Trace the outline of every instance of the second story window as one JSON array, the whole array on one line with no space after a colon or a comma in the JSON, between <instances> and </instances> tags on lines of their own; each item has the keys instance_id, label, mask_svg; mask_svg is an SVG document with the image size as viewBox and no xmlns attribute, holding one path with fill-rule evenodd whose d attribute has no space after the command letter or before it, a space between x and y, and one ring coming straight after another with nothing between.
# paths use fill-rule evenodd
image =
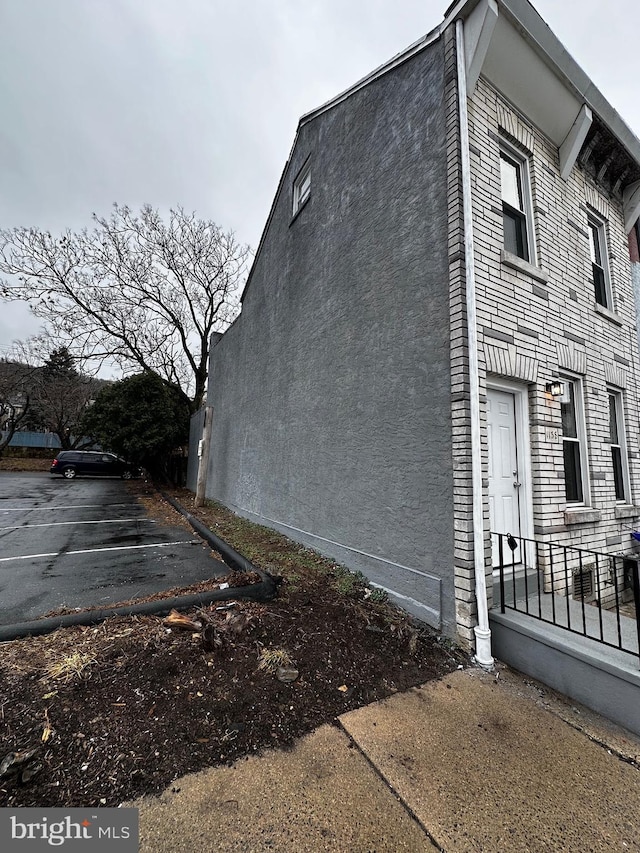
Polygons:
<instances>
[{"instance_id":1,"label":"second story window","mask_svg":"<svg viewBox=\"0 0 640 853\"><path fill-rule=\"evenodd\" d=\"M292 212L294 216L302 207L306 202L310 196L311 190L311 164L308 160L296 177L293 184L293 208Z\"/></svg>"},{"instance_id":2,"label":"second story window","mask_svg":"<svg viewBox=\"0 0 640 853\"><path fill-rule=\"evenodd\" d=\"M565 495L568 503L586 503L585 497L588 493L588 488L586 462L586 439L584 421L581 385L580 380L563 377L563 382L566 387L566 401L561 404L564 468L565 480Z\"/></svg>"},{"instance_id":3,"label":"second story window","mask_svg":"<svg viewBox=\"0 0 640 853\"><path fill-rule=\"evenodd\" d=\"M588 225L589 241L593 283L596 303L607 308L612 308L610 291L604 223L589 216Z\"/></svg>"},{"instance_id":4,"label":"second story window","mask_svg":"<svg viewBox=\"0 0 640 853\"><path fill-rule=\"evenodd\" d=\"M500 154L501 180L501 191L503 215L504 243L505 250L528 262L534 263L531 230L530 197L527 161L509 150L501 149Z\"/></svg>"}]
</instances>

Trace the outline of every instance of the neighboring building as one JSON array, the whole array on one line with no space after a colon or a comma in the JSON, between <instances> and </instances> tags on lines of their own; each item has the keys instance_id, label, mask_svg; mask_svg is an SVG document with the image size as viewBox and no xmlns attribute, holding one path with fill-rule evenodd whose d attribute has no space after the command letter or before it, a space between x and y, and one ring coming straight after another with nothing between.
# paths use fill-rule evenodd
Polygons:
<instances>
[{"instance_id":1,"label":"neighboring building","mask_svg":"<svg viewBox=\"0 0 640 853\"><path fill-rule=\"evenodd\" d=\"M410 611L476 650L480 663L491 663L487 611L492 602L492 531L525 538L584 547L608 554L630 552L640 513L638 342L628 245L640 211L640 144L526 0L471 0L452 5L439 27L347 91L301 119L244 294L242 314L212 349L208 402L215 414L206 493L244 516L270 526L366 574ZM555 591L571 593L572 574Z\"/></svg>"},{"instance_id":2,"label":"neighboring building","mask_svg":"<svg viewBox=\"0 0 640 853\"><path fill-rule=\"evenodd\" d=\"M29 383L33 370L28 366L5 358L0 360L0 447L4 447L6 438L12 436L21 423L25 421L28 413L29 393Z\"/></svg>"},{"instance_id":3,"label":"neighboring building","mask_svg":"<svg viewBox=\"0 0 640 853\"><path fill-rule=\"evenodd\" d=\"M7 446L11 448L19 448L27 451L27 449L44 449L57 450L61 448L61 442L57 435L49 431L24 431L20 430L13 434L8 442ZM4 441L8 436L8 431L0 430L0 441Z\"/></svg>"}]
</instances>

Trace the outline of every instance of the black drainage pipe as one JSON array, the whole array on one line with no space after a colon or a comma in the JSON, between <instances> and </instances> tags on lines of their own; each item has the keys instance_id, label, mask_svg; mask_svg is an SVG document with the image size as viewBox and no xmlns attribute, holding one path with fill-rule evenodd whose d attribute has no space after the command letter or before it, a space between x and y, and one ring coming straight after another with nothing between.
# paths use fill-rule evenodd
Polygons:
<instances>
[{"instance_id":1,"label":"black drainage pipe","mask_svg":"<svg viewBox=\"0 0 640 853\"><path fill-rule=\"evenodd\" d=\"M165 615L172 609L184 609L197 606L203 606L218 601L241 598L263 601L267 600L261 583L241 587L221 589L213 591L174 597L127 606L89 610L5 626L0 626L0 641L12 640L21 637L42 635L63 627L97 624L112 616Z\"/></svg>"},{"instance_id":2,"label":"black drainage pipe","mask_svg":"<svg viewBox=\"0 0 640 853\"><path fill-rule=\"evenodd\" d=\"M231 567L244 572L256 573L263 579L259 583L245 586L191 594L125 606L88 610L4 626L0 626L0 642L13 640L21 637L42 635L60 628L96 624L114 616L157 615L166 615L173 609L183 609L199 606L205 606L213 602L240 598L264 602L275 597L277 590L276 582L272 576L257 567L214 534L170 497L163 494L164 498L186 518L192 526L212 548L220 553Z\"/></svg>"},{"instance_id":3,"label":"black drainage pipe","mask_svg":"<svg viewBox=\"0 0 640 853\"><path fill-rule=\"evenodd\" d=\"M214 550L218 551L229 566L243 572L256 573L261 577L263 582L268 586L272 586L274 595L276 590L276 584L274 578L268 573L255 566L245 557L234 549L215 534L198 519L192 515L175 500L164 492L159 492L165 500L188 520L192 527L210 546Z\"/></svg>"}]
</instances>

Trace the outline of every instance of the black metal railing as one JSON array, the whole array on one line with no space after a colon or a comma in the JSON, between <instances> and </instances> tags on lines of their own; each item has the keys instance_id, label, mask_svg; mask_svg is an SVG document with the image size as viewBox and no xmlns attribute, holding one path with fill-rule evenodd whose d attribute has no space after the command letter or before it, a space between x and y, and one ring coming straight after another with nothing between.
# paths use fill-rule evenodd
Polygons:
<instances>
[{"instance_id":1,"label":"black metal railing","mask_svg":"<svg viewBox=\"0 0 640 853\"><path fill-rule=\"evenodd\" d=\"M510 609L640 657L640 557L616 555L504 534L491 533L495 569L499 572L499 606L502 613Z\"/></svg>"}]
</instances>

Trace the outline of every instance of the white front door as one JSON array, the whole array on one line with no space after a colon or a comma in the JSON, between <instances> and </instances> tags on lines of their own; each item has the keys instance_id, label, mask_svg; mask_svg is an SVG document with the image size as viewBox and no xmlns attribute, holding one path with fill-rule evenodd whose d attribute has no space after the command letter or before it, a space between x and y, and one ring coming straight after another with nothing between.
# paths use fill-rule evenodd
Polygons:
<instances>
[{"instance_id":1,"label":"white front door","mask_svg":"<svg viewBox=\"0 0 640 853\"><path fill-rule=\"evenodd\" d=\"M520 489L518 450L518 438L516 429L515 398L513 393L489 388L487 400L487 417L489 480L489 500L491 531L495 533L511 534L516 538L522 535L521 522ZM497 547L494 540L493 564L498 565Z\"/></svg>"}]
</instances>

